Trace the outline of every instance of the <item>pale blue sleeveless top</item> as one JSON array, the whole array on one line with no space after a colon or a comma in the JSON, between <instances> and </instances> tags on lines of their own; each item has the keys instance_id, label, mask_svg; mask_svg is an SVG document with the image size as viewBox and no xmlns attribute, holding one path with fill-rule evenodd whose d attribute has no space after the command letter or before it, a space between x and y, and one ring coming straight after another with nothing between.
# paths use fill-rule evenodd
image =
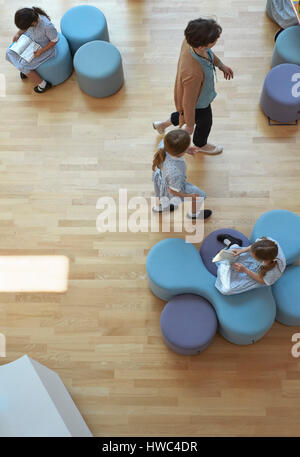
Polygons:
<instances>
[{"instance_id":1,"label":"pale blue sleeveless top","mask_svg":"<svg viewBox=\"0 0 300 457\"><path fill-rule=\"evenodd\" d=\"M210 62L203 57L198 56L192 49L190 51L193 58L197 60L197 61L201 66L204 72L205 76L205 81L200 96L196 105L196 108L205 108L209 106L212 101L213 101L217 94L215 90L214 75L214 68L213 61L214 59L212 51L210 49L206 49L209 56Z\"/></svg>"}]
</instances>

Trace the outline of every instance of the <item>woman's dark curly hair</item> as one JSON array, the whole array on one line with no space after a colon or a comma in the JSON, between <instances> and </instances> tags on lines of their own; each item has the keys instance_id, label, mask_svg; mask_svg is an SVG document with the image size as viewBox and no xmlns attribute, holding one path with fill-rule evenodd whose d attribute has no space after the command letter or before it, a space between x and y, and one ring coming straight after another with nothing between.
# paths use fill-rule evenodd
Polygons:
<instances>
[{"instance_id":1,"label":"woman's dark curly hair","mask_svg":"<svg viewBox=\"0 0 300 457\"><path fill-rule=\"evenodd\" d=\"M222 32L221 26L213 19L205 19L199 18L189 22L184 32L187 43L194 48L201 46L207 46L212 43L216 41L220 36Z\"/></svg>"}]
</instances>

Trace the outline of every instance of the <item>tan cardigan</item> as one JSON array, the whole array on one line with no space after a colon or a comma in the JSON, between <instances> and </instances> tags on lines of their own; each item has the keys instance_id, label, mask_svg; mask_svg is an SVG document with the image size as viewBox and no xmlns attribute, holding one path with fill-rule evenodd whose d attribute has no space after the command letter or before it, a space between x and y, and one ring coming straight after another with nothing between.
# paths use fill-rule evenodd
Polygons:
<instances>
[{"instance_id":1,"label":"tan cardigan","mask_svg":"<svg viewBox=\"0 0 300 457\"><path fill-rule=\"evenodd\" d=\"M174 90L174 98L176 109L180 114L179 124L180 128L184 124L190 127L194 127L195 121L195 113L196 105L201 93L205 79L205 74L201 66L191 54L190 47L185 39L182 45L177 68L177 72ZM215 66L220 60L214 55L214 64Z\"/></svg>"}]
</instances>

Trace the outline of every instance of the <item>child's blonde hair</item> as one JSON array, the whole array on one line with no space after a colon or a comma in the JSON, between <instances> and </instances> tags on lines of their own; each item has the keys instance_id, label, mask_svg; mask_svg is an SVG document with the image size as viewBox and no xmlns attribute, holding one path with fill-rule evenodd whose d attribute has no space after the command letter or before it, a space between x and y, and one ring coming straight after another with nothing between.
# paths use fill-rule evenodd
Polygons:
<instances>
[{"instance_id":1,"label":"child's blonde hair","mask_svg":"<svg viewBox=\"0 0 300 457\"><path fill-rule=\"evenodd\" d=\"M160 169L165 159L166 155L166 150L170 154L174 156L182 154L190 145L190 136L186 130L180 129L174 129L166 134L164 138L164 149L159 148L157 152L155 153L153 161L152 170L155 171L156 167Z\"/></svg>"}]
</instances>

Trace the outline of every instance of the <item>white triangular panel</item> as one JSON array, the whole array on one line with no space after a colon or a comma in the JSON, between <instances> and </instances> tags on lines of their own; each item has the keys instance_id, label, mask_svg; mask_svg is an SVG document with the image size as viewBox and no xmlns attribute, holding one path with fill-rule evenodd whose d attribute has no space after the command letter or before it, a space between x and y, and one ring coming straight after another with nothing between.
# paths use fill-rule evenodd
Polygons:
<instances>
[{"instance_id":1,"label":"white triangular panel","mask_svg":"<svg viewBox=\"0 0 300 457\"><path fill-rule=\"evenodd\" d=\"M47 437L87 437L92 435L60 378L56 373L25 355L13 362L0 366L0 437L36 437L40 436Z\"/></svg>"}]
</instances>

